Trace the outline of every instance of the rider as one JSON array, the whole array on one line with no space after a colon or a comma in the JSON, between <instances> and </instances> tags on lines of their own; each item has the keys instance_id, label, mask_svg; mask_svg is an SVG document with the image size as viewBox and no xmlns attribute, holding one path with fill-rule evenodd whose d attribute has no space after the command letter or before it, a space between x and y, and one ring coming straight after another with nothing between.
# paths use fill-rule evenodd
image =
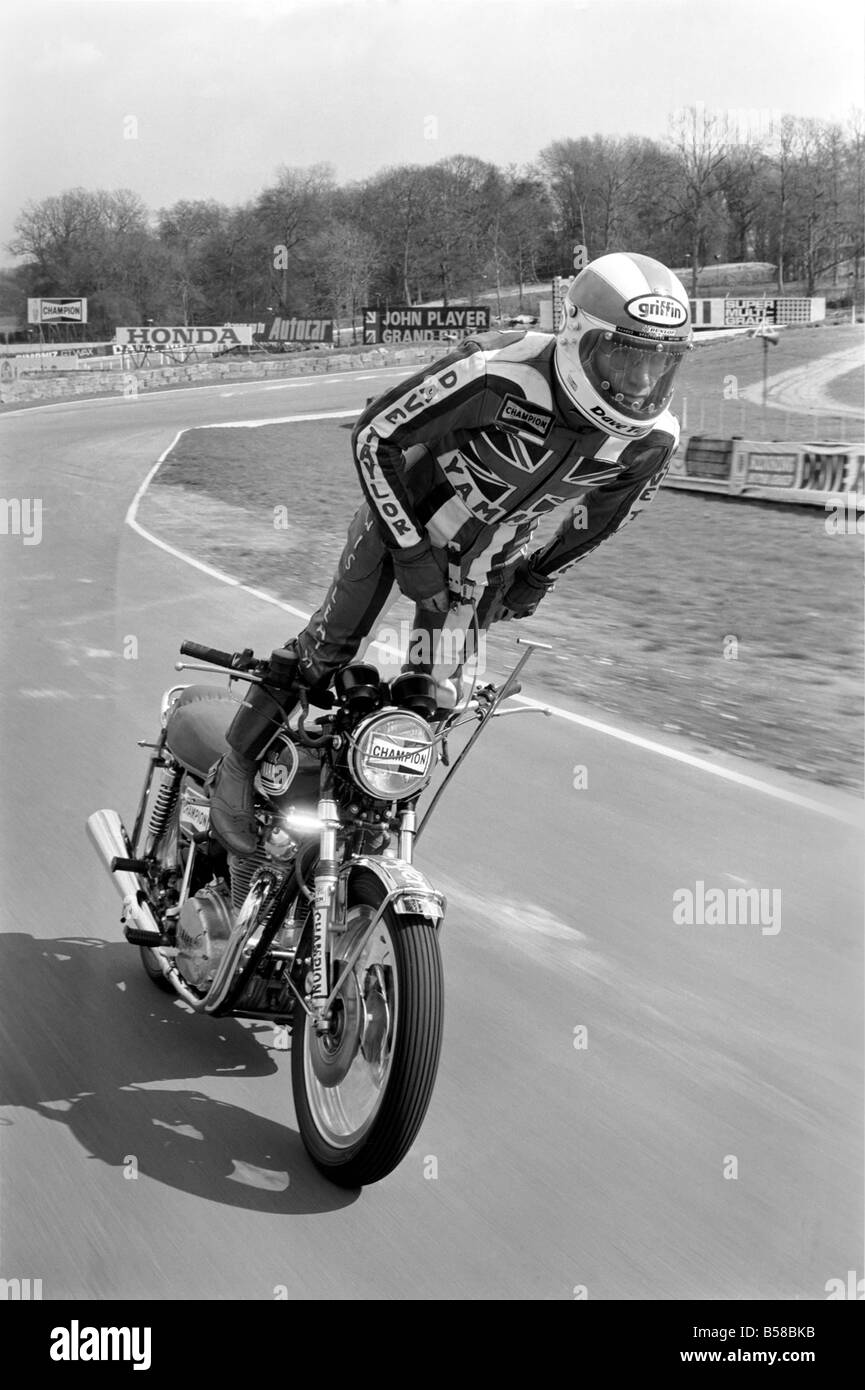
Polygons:
<instances>
[{"instance_id":1,"label":"rider","mask_svg":"<svg viewBox=\"0 0 865 1390\"><path fill-rule=\"evenodd\" d=\"M570 284L558 333L515 331L482 333L373 401L362 414L352 434L353 455L366 500L353 519L342 556L323 604L277 659L288 679L280 690L254 685L227 732L229 752L212 771L211 824L218 838L235 854L250 855L257 846L252 787L256 765L303 689L324 688L335 671L349 662L375 627L395 585L416 605L415 632L434 638L446 627L483 629L499 618L532 615L557 578L630 520L655 494L678 444L679 424L668 410L678 366L691 344L689 301L679 278L657 261L639 254L611 253L588 264ZM569 511L548 544L530 553L527 545L541 515L563 507ZM435 662L425 659L412 665L431 671Z\"/></svg>"}]
</instances>

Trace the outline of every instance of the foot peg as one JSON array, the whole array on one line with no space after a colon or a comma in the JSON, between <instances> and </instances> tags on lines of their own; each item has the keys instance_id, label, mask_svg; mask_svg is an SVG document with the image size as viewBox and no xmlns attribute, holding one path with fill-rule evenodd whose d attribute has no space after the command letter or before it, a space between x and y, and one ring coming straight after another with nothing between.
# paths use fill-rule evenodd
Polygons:
<instances>
[{"instance_id":1,"label":"foot peg","mask_svg":"<svg viewBox=\"0 0 865 1390\"><path fill-rule=\"evenodd\" d=\"M154 947L167 947L176 945L175 939L171 936L161 933L143 930L124 923L123 930L127 942L134 945Z\"/></svg>"},{"instance_id":2,"label":"foot peg","mask_svg":"<svg viewBox=\"0 0 865 1390\"><path fill-rule=\"evenodd\" d=\"M149 867L145 861L139 859L119 857L115 856L110 861L109 868L112 873L123 871L129 872L140 875L146 875Z\"/></svg>"}]
</instances>

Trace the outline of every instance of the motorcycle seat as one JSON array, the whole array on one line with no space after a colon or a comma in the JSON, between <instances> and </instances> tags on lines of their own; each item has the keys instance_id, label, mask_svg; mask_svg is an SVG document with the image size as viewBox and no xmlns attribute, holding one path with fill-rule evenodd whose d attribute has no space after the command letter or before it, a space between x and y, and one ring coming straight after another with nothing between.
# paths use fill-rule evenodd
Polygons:
<instances>
[{"instance_id":1,"label":"motorcycle seat","mask_svg":"<svg viewBox=\"0 0 865 1390\"><path fill-rule=\"evenodd\" d=\"M201 684L187 687L178 697L171 710L166 728L166 743L173 756L191 773L203 781L214 763L227 752L226 731L240 704L243 695L231 695L223 688Z\"/></svg>"}]
</instances>

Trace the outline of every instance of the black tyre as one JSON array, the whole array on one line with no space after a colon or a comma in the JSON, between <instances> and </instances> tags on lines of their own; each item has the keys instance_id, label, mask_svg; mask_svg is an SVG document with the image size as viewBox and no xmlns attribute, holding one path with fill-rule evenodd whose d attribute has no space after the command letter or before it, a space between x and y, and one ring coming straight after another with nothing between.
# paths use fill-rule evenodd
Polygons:
<instances>
[{"instance_id":1,"label":"black tyre","mask_svg":"<svg viewBox=\"0 0 865 1390\"><path fill-rule=\"evenodd\" d=\"M399 1164L420 1130L430 1102L439 1061L443 1023L443 974L435 924L419 916L397 914L389 907L377 925L334 1004L333 1033L319 1037L304 1010L296 1007L292 1028L292 1084L300 1135L314 1163L332 1182L347 1188L378 1182ZM344 959L384 899L384 888L374 874L359 872L352 881L349 893L349 927L339 944L339 956Z\"/></svg>"},{"instance_id":2,"label":"black tyre","mask_svg":"<svg viewBox=\"0 0 865 1390\"><path fill-rule=\"evenodd\" d=\"M155 986L164 992L174 995L175 991L171 985L166 979L151 949L143 945L140 949L141 960L145 972Z\"/></svg>"}]
</instances>

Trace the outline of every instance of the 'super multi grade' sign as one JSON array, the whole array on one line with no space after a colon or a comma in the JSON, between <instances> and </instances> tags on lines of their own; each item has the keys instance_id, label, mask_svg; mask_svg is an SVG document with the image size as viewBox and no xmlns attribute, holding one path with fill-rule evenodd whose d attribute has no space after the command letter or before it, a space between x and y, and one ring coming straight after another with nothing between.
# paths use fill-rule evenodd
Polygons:
<instances>
[{"instance_id":1,"label":"'super multi grade' sign","mask_svg":"<svg viewBox=\"0 0 865 1390\"><path fill-rule=\"evenodd\" d=\"M252 342L253 324L235 324L216 326L160 326L118 327L115 332L115 344L135 350L170 350L178 348L193 348L209 350L219 350L235 346L249 346Z\"/></svg>"}]
</instances>

